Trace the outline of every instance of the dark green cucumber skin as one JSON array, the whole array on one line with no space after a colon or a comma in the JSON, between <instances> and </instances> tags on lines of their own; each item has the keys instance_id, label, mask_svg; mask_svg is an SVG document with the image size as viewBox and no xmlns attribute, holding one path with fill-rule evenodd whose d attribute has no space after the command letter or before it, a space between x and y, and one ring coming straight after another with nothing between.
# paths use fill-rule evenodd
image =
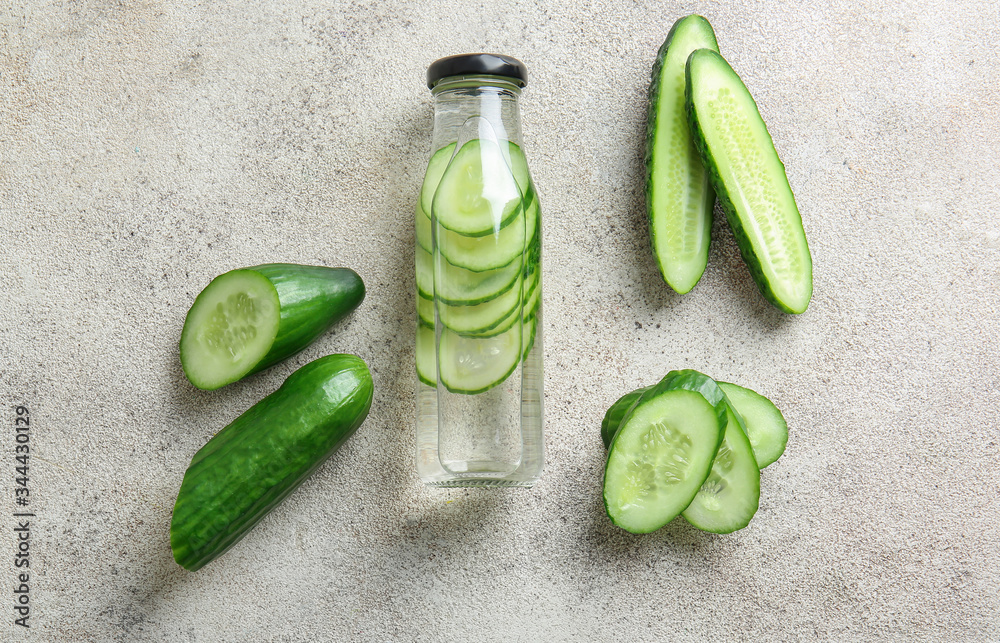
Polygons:
<instances>
[{"instance_id":1,"label":"dark green cucumber skin","mask_svg":"<svg viewBox=\"0 0 1000 643\"><path fill-rule=\"evenodd\" d=\"M170 531L172 551L176 562L191 572L199 569L225 552L296 488L352 435L367 417L373 394L372 378L364 361L353 355L336 354L324 357L307 364L292 374L279 389L253 406L221 431L196 453L185 473L174 508Z\"/></svg>"},{"instance_id":2,"label":"dark green cucumber skin","mask_svg":"<svg viewBox=\"0 0 1000 643\"><path fill-rule=\"evenodd\" d=\"M742 221L719 174L716 162L706 143L704 133L699 123L696 107L692 98L692 86L691 63L693 58L701 52L711 50L697 50L689 56L686 66L686 97L685 106L688 117L689 126L695 146L703 160L718 202L724 213L740 249L741 255L753 279L762 295L776 307L786 313L799 314L806 310L793 310L778 299L771 289L768 280L745 232ZM722 60L742 85L742 80L723 57L715 52L710 52ZM811 255L807 253L807 259L811 275ZM751 96L757 116L760 117L759 110ZM778 161L784 173L784 165L779 156ZM761 117L761 122L766 131L766 125Z\"/></svg>"},{"instance_id":3,"label":"dark green cucumber skin","mask_svg":"<svg viewBox=\"0 0 1000 643\"><path fill-rule=\"evenodd\" d=\"M692 15L678 19L672 26L667 36L658 51L651 72L651 79L648 91L648 109L644 166L646 170L646 179L645 192L646 196L648 228L653 256L663 279L667 281L666 271L663 266L655 245L655 231L653 225L652 193L653 185L652 175L653 167L652 154L656 137L659 99L662 70L665 64L669 48L678 29L685 20L692 19L701 19L711 28L707 20L700 16ZM715 201L715 194L709 189L705 196L707 208L711 209Z\"/></svg>"},{"instance_id":4,"label":"dark green cucumber skin","mask_svg":"<svg viewBox=\"0 0 1000 643\"><path fill-rule=\"evenodd\" d=\"M269 351L246 375L259 372L302 351L334 324L351 312L363 301L366 291L361 277L352 269L277 263L255 266L249 269L264 275L276 288L280 304L280 321L276 337Z\"/></svg>"}]
</instances>

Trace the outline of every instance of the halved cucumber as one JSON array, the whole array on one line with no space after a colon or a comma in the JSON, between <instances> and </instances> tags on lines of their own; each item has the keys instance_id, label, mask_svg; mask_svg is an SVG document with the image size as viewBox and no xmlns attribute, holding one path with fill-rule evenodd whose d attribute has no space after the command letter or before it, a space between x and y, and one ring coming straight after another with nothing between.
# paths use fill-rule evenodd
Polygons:
<instances>
[{"instance_id":1,"label":"halved cucumber","mask_svg":"<svg viewBox=\"0 0 1000 643\"><path fill-rule=\"evenodd\" d=\"M719 54L706 48L693 51L687 61L686 102L693 138L708 171L713 186L751 274L763 295L778 308L788 313L802 313L807 309L812 293L812 263L799 212L782 164L774 148L771 137L752 97L739 77Z\"/></svg>"},{"instance_id":2,"label":"halved cucumber","mask_svg":"<svg viewBox=\"0 0 1000 643\"><path fill-rule=\"evenodd\" d=\"M734 410L744 419L746 433L751 445L758 466L761 470L780 458L786 448L788 437L787 424L779 409L767 398L749 389L731 383L719 382L720 387L726 395Z\"/></svg>"},{"instance_id":3,"label":"halved cucumber","mask_svg":"<svg viewBox=\"0 0 1000 643\"><path fill-rule=\"evenodd\" d=\"M440 272L436 281L432 255L419 246L415 249L416 257L416 281L419 292L426 298L432 298L436 295L439 300L450 305L463 306L478 304L495 298L507 291L517 283L517 278L521 270L520 261L515 261L494 271L474 272L452 265L442 257L439 267ZM437 291L435 294L435 283L437 283Z\"/></svg>"},{"instance_id":4,"label":"halved cucumber","mask_svg":"<svg viewBox=\"0 0 1000 643\"><path fill-rule=\"evenodd\" d=\"M359 305L366 292L360 276L350 269L292 264L265 264L231 271L217 277L198 295L186 317L180 340L180 359L185 374L196 387L208 390L216 389L273 365L301 351L332 325Z\"/></svg>"},{"instance_id":5,"label":"halved cucumber","mask_svg":"<svg viewBox=\"0 0 1000 643\"><path fill-rule=\"evenodd\" d=\"M661 274L668 285L680 294L688 292L697 284L707 265L715 197L710 185L708 175L692 142L685 107L685 64L691 52L701 47L719 51L714 32L706 19L697 15L690 15L680 19L674 24L659 51L653 67L649 95L646 155L647 182L646 187L651 245Z\"/></svg>"},{"instance_id":6,"label":"halved cucumber","mask_svg":"<svg viewBox=\"0 0 1000 643\"><path fill-rule=\"evenodd\" d=\"M434 196L432 216L444 228L465 236L481 236L496 233L519 214L522 194L501 146L506 147L506 143L474 138L462 145L455 154L442 175Z\"/></svg>"},{"instance_id":7,"label":"halved cucumber","mask_svg":"<svg viewBox=\"0 0 1000 643\"><path fill-rule=\"evenodd\" d=\"M632 533L648 533L663 527L687 507L698 492L710 469L719 444L719 437L725 427L725 416L720 417L715 407L700 393L682 388L657 387L627 414L611 443L604 476L603 496L607 514L614 524Z\"/></svg>"},{"instance_id":8,"label":"halved cucumber","mask_svg":"<svg viewBox=\"0 0 1000 643\"><path fill-rule=\"evenodd\" d=\"M521 324L514 324L508 331L494 337L484 338L464 337L446 328L441 330L438 354L441 381L451 393L474 394L489 390L505 380L516 368L520 360L522 349Z\"/></svg>"},{"instance_id":9,"label":"halved cucumber","mask_svg":"<svg viewBox=\"0 0 1000 643\"><path fill-rule=\"evenodd\" d=\"M682 514L689 523L701 530L719 534L730 533L746 526L758 509L760 490L760 473L749 442L744 431L742 418L727 404L727 423L722 444L718 448L709 474L695 497Z\"/></svg>"}]
</instances>

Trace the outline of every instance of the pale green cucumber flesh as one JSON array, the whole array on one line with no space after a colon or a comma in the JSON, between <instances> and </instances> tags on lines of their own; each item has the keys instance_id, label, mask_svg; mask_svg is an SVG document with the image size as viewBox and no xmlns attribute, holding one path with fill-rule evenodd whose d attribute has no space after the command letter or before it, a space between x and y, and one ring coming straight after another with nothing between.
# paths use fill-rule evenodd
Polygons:
<instances>
[{"instance_id":1,"label":"pale green cucumber flesh","mask_svg":"<svg viewBox=\"0 0 1000 643\"><path fill-rule=\"evenodd\" d=\"M252 270L236 270L218 276L198 295L185 320L180 343L181 362L186 376L196 387L209 390L215 389L239 379L253 370L269 351L277 335L280 322L280 303L276 288L265 276Z\"/></svg>"},{"instance_id":2,"label":"pale green cucumber flesh","mask_svg":"<svg viewBox=\"0 0 1000 643\"><path fill-rule=\"evenodd\" d=\"M767 398L749 389L731 383L719 382L719 386L724 392L735 410L745 421L746 432L759 468L763 469L780 458L786 447L788 439L788 430L786 421L778 408Z\"/></svg>"},{"instance_id":3,"label":"pale green cucumber flesh","mask_svg":"<svg viewBox=\"0 0 1000 643\"><path fill-rule=\"evenodd\" d=\"M416 368L419 380L425 384L433 387L437 385L437 369L435 355L435 332L433 327L422 324L418 324L416 336Z\"/></svg>"},{"instance_id":4,"label":"pale green cucumber flesh","mask_svg":"<svg viewBox=\"0 0 1000 643\"><path fill-rule=\"evenodd\" d=\"M496 142L483 139L475 139L467 142L455 153L441 178L434 195L432 216L443 228L467 236L480 236L496 233L513 220L520 210L522 194L503 151L507 146L505 142Z\"/></svg>"},{"instance_id":5,"label":"pale green cucumber flesh","mask_svg":"<svg viewBox=\"0 0 1000 643\"><path fill-rule=\"evenodd\" d=\"M415 237L418 247L429 253L433 252L432 239L432 226L430 218L423 210L418 202L416 207L415 220Z\"/></svg>"},{"instance_id":6,"label":"pale green cucumber flesh","mask_svg":"<svg viewBox=\"0 0 1000 643\"><path fill-rule=\"evenodd\" d=\"M721 534L733 532L746 526L758 509L760 490L760 473L749 442L744 432L742 419L730 408L727 409L728 419L723 441L714 458L711 470L694 499L682 514L689 523L702 530Z\"/></svg>"},{"instance_id":7,"label":"pale green cucumber flesh","mask_svg":"<svg viewBox=\"0 0 1000 643\"><path fill-rule=\"evenodd\" d=\"M711 178L712 184L732 229L749 270L763 295L777 307L785 312L800 313L806 310L812 294L812 262L799 211L771 137L752 97L739 77L718 53L701 48L690 55L687 64L687 107L693 137Z\"/></svg>"},{"instance_id":8,"label":"pale green cucumber flesh","mask_svg":"<svg viewBox=\"0 0 1000 643\"><path fill-rule=\"evenodd\" d=\"M440 181L454 154L456 144L452 143L438 150L431 156L422 185L418 204L424 214L430 215L432 209L433 198ZM429 245L426 249L430 250Z\"/></svg>"},{"instance_id":9,"label":"pale green cucumber flesh","mask_svg":"<svg viewBox=\"0 0 1000 643\"><path fill-rule=\"evenodd\" d=\"M658 53L651 77L646 157L647 179L646 189L651 245L661 274L668 285L680 294L688 293L699 281L707 265L715 197L706 171L692 140L685 107L685 64L690 53L698 48L718 49L714 33L708 21L698 15L689 15L676 22Z\"/></svg>"},{"instance_id":10,"label":"pale green cucumber flesh","mask_svg":"<svg viewBox=\"0 0 1000 643\"><path fill-rule=\"evenodd\" d=\"M523 210L518 207L518 214L510 223L495 233L482 236L466 236L439 226L435 230L437 245L440 252L451 264L475 272L483 272L497 269L507 265L518 258L526 246L526 233L525 216Z\"/></svg>"},{"instance_id":11,"label":"pale green cucumber flesh","mask_svg":"<svg viewBox=\"0 0 1000 643\"><path fill-rule=\"evenodd\" d=\"M516 285L494 298L478 304L466 306L453 306L437 301L437 318L448 328L460 334L480 334L495 328L508 318L511 313L519 308L521 304L521 277L518 273Z\"/></svg>"},{"instance_id":12,"label":"pale green cucumber flesh","mask_svg":"<svg viewBox=\"0 0 1000 643\"><path fill-rule=\"evenodd\" d=\"M428 299L436 297L441 301L449 305L464 306L478 304L497 297L506 292L517 283L517 278L521 271L520 261L514 261L504 267L491 271L477 273L450 264L445 258L441 257L438 267L441 275L435 280L433 256L419 245L415 250L416 258L416 282L420 294ZM435 294L435 283L437 283L437 291Z\"/></svg>"},{"instance_id":13,"label":"pale green cucumber flesh","mask_svg":"<svg viewBox=\"0 0 1000 643\"><path fill-rule=\"evenodd\" d=\"M441 383L452 393L475 394L489 390L505 380L516 368L520 361L522 350L521 324L515 324L504 333L494 337L484 338L464 337L446 328L442 329L438 349L438 353Z\"/></svg>"},{"instance_id":14,"label":"pale green cucumber flesh","mask_svg":"<svg viewBox=\"0 0 1000 643\"><path fill-rule=\"evenodd\" d=\"M709 473L719 442L720 425L716 409L699 392L675 389L660 392L645 399L628 414L611 443L605 472L603 496L607 513L614 524L632 533L649 533L667 524L687 507L698 492Z\"/></svg>"},{"instance_id":15,"label":"pale green cucumber flesh","mask_svg":"<svg viewBox=\"0 0 1000 643\"><path fill-rule=\"evenodd\" d=\"M433 328L435 322L434 300L426 298L418 292L417 295L417 306L418 318L420 322Z\"/></svg>"}]
</instances>

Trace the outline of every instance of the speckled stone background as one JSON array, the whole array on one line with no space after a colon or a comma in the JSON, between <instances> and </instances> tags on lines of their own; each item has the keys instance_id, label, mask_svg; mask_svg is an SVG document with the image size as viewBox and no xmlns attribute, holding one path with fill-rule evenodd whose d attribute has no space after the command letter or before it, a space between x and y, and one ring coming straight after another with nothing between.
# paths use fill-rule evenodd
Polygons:
<instances>
[{"instance_id":1,"label":"speckled stone background","mask_svg":"<svg viewBox=\"0 0 1000 643\"><path fill-rule=\"evenodd\" d=\"M1000 179L1000 9L980 2L725 2L445 3L28 0L0 6L0 562L0 641L703 641L1000 641L1000 320ZM427 65L440 55L483 50L512 54L527 62L531 80L522 100L526 148L543 203L547 472L531 490L429 490L414 473L412 206L429 150L432 103L422 79ZM757 98L796 193L815 262L815 294L809 311L796 318L777 313L755 291L725 224L715 225L709 269L692 294L675 296L659 280L645 232L642 157L648 76L655 52L675 19L694 11L713 21L722 50ZM613 527L602 513L600 416L615 398L682 366L761 390L784 410L792 434L784 458L763 473L761 507L748 529L725 537L701 533L679 521L652 535L632 536ZM167 534L172 504L188 460L209 437L307 361L331 352L355 352L372 366L377 396L366 425L318 473L224 557L193 575L172 562ZM175 349L186 309L212 275L268 260L351 266L365 278L369 295L354 315L293 361L215 393L197 392L183 378ZM31 409L31 630L14 626L14 405L23 402Z\"/></svg>"}]
</instances>

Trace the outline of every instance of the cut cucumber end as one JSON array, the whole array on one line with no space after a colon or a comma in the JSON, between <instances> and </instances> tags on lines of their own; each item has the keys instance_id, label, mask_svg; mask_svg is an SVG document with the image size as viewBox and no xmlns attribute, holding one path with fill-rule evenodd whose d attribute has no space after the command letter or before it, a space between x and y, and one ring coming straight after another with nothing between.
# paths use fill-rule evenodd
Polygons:
<instances>
[{"instance_id":1,"label":"cut cucumber end","mask_svg":"<svg viewBox=\"0 0 1000 643\"><path fill-rule=\"evenodd\" d=\"M215 278L197 297L186 318L180 339L180 359L185 375L194 386L204 390L213 390L238 380L251 371L270 350L278 331L280 319L280 305L277 290L267 277L253 270L241 269L228 272Z\"/></svg>"},{"instance_id":2,"label":"cut cucumber end","mask_svg":"<svg viewBox=\"0 0 1000 643\"><path fill-rule=\"evenodd\" d=\"M631 533L648 533L661 528L682 512L692 501L708 475L717 448L720 428L716 409L699 393L687 390L669 390L642 401L626 418L611 443L604 478L604 500L607 513L613 523Z\"/></svg>"}]
</instances>

